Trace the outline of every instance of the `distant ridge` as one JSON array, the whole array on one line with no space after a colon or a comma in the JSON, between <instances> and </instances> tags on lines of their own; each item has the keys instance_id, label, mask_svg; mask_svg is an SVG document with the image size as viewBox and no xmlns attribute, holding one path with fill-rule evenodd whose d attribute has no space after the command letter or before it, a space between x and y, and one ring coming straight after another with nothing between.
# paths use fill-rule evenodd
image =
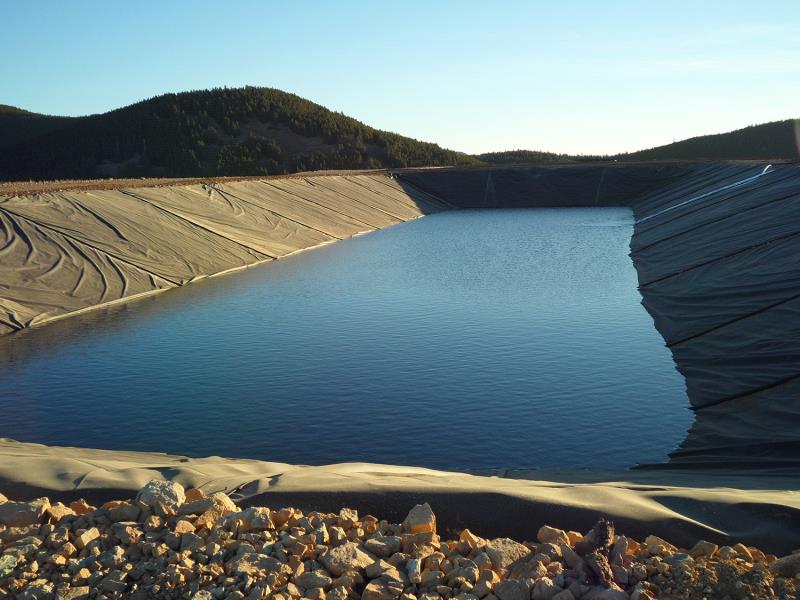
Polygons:
<instances>
[{"instance_id":1,"label":"distant ridge","mask_svg":"<svg viewBox=\"0 0 800 600\"><path fill-rule=\"evenodd\" d=\"M529 164L556 163L598 160L604 159L600 156L559 154L550 152L542 151L522 150L517 150L492 152L475 155L478 159L487 164Z\"/></svg>"},{"instance_id":2,"label":"distant ridge","mask_svg":"<svg viewBox=\"0 0 800 600\"><path fill-rule=\"evenodd\" d=\"M466 165L480 163L474 157L396 134L378 130L295 95L271 88L247 87L231 89L225 88L162 95L102 114L76 118L50 117L7 106L0 106L0 180L65 179L108 177L177 177L231 175L270 175L322 169L351 169L424 166Z\"/></svg>"},{"instance_id":3,"label":"distant ridge","mask_svg":"<svg viewBox=\"0 0 800 600\"><path fill-rule=\"evenodd\" d=\"M43 135L53 130L72 122L73 118L37 114L16 107L0 104L0 153L3 148L28 139Z\"/></svg>"},{"instance_id":4,"label":"distant ridge","mask_svg":"<svg viewBox=\"0 0 800 600\"><path fill-rule=\"evenodd\" d=\"M613 156L558 154L544 151L516 150L470 155L374 128L295 95L270 87L222 88L162 95L105 113L83 117L60 117L39 114L0 104L0 181L149 177L161 178L284 174L311 170L390 168L433 166L536 164L605 160L630 161L667 160L798 160L798 136L795 122L791 119L752 126L726 133L700 136L662 146Z\"/></svg>"},{"instance_id":5,"label":"distant ridge","mask_svg":"<svg viewBox=\"0 0 800 600\"><path fill-rule=\"evenodd\" d=\"M700 136L649 149L618 155L618 159L651 160L746 160L750 159L765 160L775 159L790 160L798 160L798 140L796 136L796 120L789 119L751 126L725 133Z\"/></svg>"},{"instance_id":6,"label":"distant ridge","mask_svg":"<svg viewBox=\"0 0 800 600\"><path fill-rule=\"evenodd\" d=\"M798 137L796 120L787 120L755 125L725 133L699 136L665 145L638 151L613 155L573 155L527 150L517 150L486 153L477 156L481 161L490 164L537 164L559 162L573 162L607 160L630 161L667 160L797 160L800 141Z\"/></svg>"}]
</instances>

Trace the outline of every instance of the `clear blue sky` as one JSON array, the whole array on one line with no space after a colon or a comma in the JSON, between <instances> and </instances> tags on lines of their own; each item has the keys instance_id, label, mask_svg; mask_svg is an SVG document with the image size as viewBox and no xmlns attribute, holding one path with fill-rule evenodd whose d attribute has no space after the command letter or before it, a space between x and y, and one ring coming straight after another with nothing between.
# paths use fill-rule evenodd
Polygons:
<instances>
[{"instance_id":1,"label":"clear blue sky","mask_svg":"<svg viewBox=\"0 0 800 600\"><path fill-rule=\"evenodd\" d=\"M755 123L800 116L800 0L748 1L727 0L549 1L326 1L116 0L3 2L2 12L3 50L0 56L0 102L50 114L77 115L101 112L166 92L222 86L263 85L290 91L378 127L468 152L523 148L564 152L609 153L652 146L695 135L729 130Z\"/></svg>"}]
</instances>

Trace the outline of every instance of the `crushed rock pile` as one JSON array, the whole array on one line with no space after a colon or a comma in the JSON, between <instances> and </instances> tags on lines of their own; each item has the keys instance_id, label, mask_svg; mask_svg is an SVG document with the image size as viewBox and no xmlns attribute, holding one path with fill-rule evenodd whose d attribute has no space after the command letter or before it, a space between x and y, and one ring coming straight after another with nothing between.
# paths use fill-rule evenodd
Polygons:
<instances>
[{"instance_id":1,"label":"crushed rock pile","mask_svg":"<svg viewBox=\"0 0 800 600\"><path fill-rule=\"evenodd\" d=\"M508 538L484 539L466 529L449 537L438 533L435 514L427 503L413 507L402 524L394 524L344 507L338 514L304 513L294 508L239 507L221 491L207 497L200 489L186 490L176 482L152 480L139 491L135 499L110 501L97 508L82 500L66 505L41 498L25 502L8 501L0 493L0 598L76 600L86 598L188 598L194 600L533 600L643 600L659 598L798 598L800 583L800 552L778 558L742 544L720 547L701 540L692 549L680 549L653 535L640 542L617 533L612 523L602 519L587 534L542 526L535 542L519 542Z\"/></svg>"}]
</instances>

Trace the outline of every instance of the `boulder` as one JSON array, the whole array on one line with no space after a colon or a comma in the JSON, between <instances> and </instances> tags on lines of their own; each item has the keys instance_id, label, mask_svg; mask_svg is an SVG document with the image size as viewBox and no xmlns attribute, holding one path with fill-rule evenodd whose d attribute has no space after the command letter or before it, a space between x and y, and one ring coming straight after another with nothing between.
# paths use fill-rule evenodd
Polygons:
<instances>
[{"instance_id":1,"label":"boulder","mask_svg":"<svg viewBox=\"0 0 800 600\"><path fill-rule=\"evenodd\" d=\"M339 577L347 571L363 571L368 566L376 562L377 558L365 551L356 542L349 542L330 549L323 555L319 559L323 566L335 577Z\"/></svg>"},{"instance_id":2,"label":"boulder","mask_svg":"<svg viewBox=\"0 0 800 600\"><path fill-rule=\"evenodd\" d=\"M517 580L505 580L494 586L493 593L500 600L529 600L530 596L530 591L527 585Z\"/></svg>"},{"instance_id":3,"label":"boulder","mask_svg":"<svg viewBox=\"0 0 800 600\"><path fill-rule=\"evenodd\" d=\"M149 507L158 515L166 517L176 515L180 507L184 503L185 497L185 493L182 485L174 481L156 480L152 480L140 489L136 497L136 501Z\"/></svg>"},{"instance_id":4,"label":"boulder","mask_svg":"<svg viewBox=\"0 0 800 600\"><path fill-rule=\"evenodd\" d=\"M295 584L304 589L319 588L327 590L332 584L332 579L325 573L321 571L312 571L303 573L295 578Z\"/></svg>"},{"instance_id":5,"label":"boulder","mask_svg":"<svg viewBox=\"0 0 800 600\"><path fill-rule=\"evenodd\" d=\"M509 569L509 578L518 580L529 579L536 580L546 575L548 571L543 562L535 557L530 559L517 561ZM550 563L553 564L561 564L559 563Z\"/></svg>"},{"instance_id":6,"label":"boulder","mask_svg":"<svg viewBox=\"0 0 800 600\"><path fill-rule=\"evenodd\" d=\"M482 539L474 534L468 529L464 529L459 536L459 541L466 543L470 549L474 549L478 547L482 544Z\"/></svg>"},{"instance_id":7,"label":"boulder","mask_svg":"<svg viewBox=\"0 0 800 600\"><path fill-rule=\"evenodd\" d=\"M404 533L416 534L417 533L436 533L436 518L429 504L426 503L414 506L407 515L402 525Z\"/></svg>"},{"instance_id":8,"label":"boulder","mask_svg":"<svg viewBox=\"0 0 800 600\"><path fill-rule=\"evenodd\" d=\"M95 509L95 507L87 503L85 499L82 498L77 500L70 503L69 507L74 511L76 515L83 515L88 513Z\"/></svg>"},{"instance_id":9,"label":"boulder","mask_svg":"<svg viewBox=\"0 0 800 600\"><path fill-rule=\"evenodd\" d=\"M109 519L113 522L125 522L136 521L139 517L141 511L138 506L126 501L119 501L106 504L110 505L106 508Z\"/></svg>"},{"instance_id":10,"label":"boulder","mask_svg":"<svg viewBox=\"0 0 800 600\"><path fill-rule=\"evenodd\" d=\"M795 553L778 559L772 563L769 567L772 572L783 577L792 578L800 574L800 553Z\"/></svg>"},{"instance_id":11,"label":"boulder","mask_svg":"<svg viewBox=\"0 0 800 600\"><path fill-rule=\"evenodd\" d=\"M553 580L548 577L543 577L536 582L531 593L531 600L552 600L555 595L561 592L561 588L554 583Z\"/></svg>"},{"instance_id":12,"label":"boulder","mask_svg":"<svg viewBox=\"0 0 800 600\"><path fill-rule=\"evenodd\" d=\"M186 551L194 552L198 550L204 546L206 542L199 536L194 533L187 533L182 536L181 541L180 550L181 552Z\"/></svg>"},{"instance_id":13,"label":"boulder","mask_svg":"<svg viewBox=\"0 0 800 600\"><path fill-rule=\"evenodd\" d=\"M206 498L206 494L203 490L196 488L191 488L185 491L185 502L188 503L192 502Z\"/></svg>"},{"instance_id":14,"label":"boulder","mask_svg":"<svg viewBox=\"0 0 800 600\"><path fill-rule=\"evenodd\" d=\"M342 508L339 513L337 521L337 526L342 527L346 531L350 529L355 526L358 521L358 514L356 510L348 508Z\"/></svg>"},{"instance_id":15,"label":"boulder","mask_svg":"<svg viewBox=\"0 0 800 600\"><path fill-rule=\"evenodd\" d=\"M257 571L262 570L270 572L286 572L286 569L291 569L276 558L270 556L253 552L245 552L241 556L230 562L228 566L232 575L236 575L253 574Z\"/></svg>"},{"instance_id":16,"label":"boulder","mask_svg":"<svg viewBox=\"0 0 800 600\"><path fill-rule=\"evenodd\" d=\"M24 527L41 523L46 511L51 507L48 498L40 498L35 500L27 502L5 502L0 505L0 525L4 525L7 527Z\"/></svg>"},{"instance_id":17,"label":"boulder","mask_svg":"<svg viewBox=\"0 0 800 600\"><path fill-rule=\"evenodd\" d=\"M395 588L391 588L384 582L380 580L376 580L369 583L364 589L362 596L362 600L395 600L400 597L401 589L399 593Z\"/></svg>"},{"instance_id":18,"label":"boulder","mask_svg":"<svg viewBox=\"0 0 800 600\"><path fill-rule=\"evenodd\" d=\"M190 521L183 519L179 519L176 523L174 527L174 532L179 535L183 535L189 533L195 533L195 527Z\"/></svg>"},{"instance_id":19,"label":"boulder","mask_svg":"<svg viewBox=\"0 0 800 600\"><path fill-rule=\"evenodd\" d=\"M100 531L95 527L86 530L76 537L74 543L77 548L82 550L84 548L90 543L100 537Z\"/></svg>"},{"instance_id":20,"label":"boulder","mask_svg":"<svg viewBox=\"0 0 800 600\"><path fill-rule=\"evenodd\" d=\"M74 516L75 512L70 508L59 502L48 508L46 512L50 522L54 523L58 523L62 519L68 516Z\"/></svg>"},{"instance_id":21,"label":"boulder","mask_svg":"<svg viewBox=\"0 0 800 600\"><path fill-rule=\"evenodd\" d=\"M570 541L566 533L562 530L545 525L538 530L537 536L537 540L541 543L565 544L569 545Z\"/></svg>"},{"instance_id":22,"label":"boulder","mask_svg":"<svg viewBox=\"0 0 800 600\"><path fill-rule=\"evenodd\" d=\"M381 535L368 539L364 544L366 549L377 556L383 558L387 558L400 551L401 550L402 540L399 536L379 536Z\"/></svg>"},{"instance_id":23,"label":"boulder","mask_svg":"<svg viewBox=\"0 0 800 600\"><path fill-rule=\"evenodd\" d=\"M504 571L515 562L520 560L530 555L531 551L525 546L515 541L508 538L497 538L488 542L485 547L485 551L491 560L495 570Z\"/></svg>"},{"instance_id":24,"label":"boulder","mask_svg":"<svg viewBox=\"0 0 800 600\"><path fill-rule=\"evenodd\" d=\"M265 507L250 507L239 513L238 517L240 521L240 531L246 532L249 531L262 531L274 528L270 509Z\"/></svg>"},{"instance_id":25,"label":"boulder","mask_svg":"<svg viewBox=\"0 0 800 600\"><path fill-rule=\"evenodd\" d=\"M211 509L220 509L221 514L227 514L235 512L239 510L235 503L224 492L217 492L208 497L197 498L191 501L187 501L178 508L178 515L182 516L191 514L200 515Z\"/></svg>"}]
</instances>

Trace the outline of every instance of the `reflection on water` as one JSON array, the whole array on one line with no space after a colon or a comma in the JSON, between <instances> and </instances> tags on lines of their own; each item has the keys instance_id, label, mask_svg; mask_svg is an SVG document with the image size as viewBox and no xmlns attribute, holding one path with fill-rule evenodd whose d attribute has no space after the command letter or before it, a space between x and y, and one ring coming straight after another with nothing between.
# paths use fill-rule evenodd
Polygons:
<instances>
[{"instance_id":1,"label":"reflection on water","mask_svg":"<svg viewBox=\"0 0 800 600\"><path fill-rule=\"evenodd\" d=\"M444 468L537 467L622 467L662 460L681 441L691 420L683 382L641 302L628 252L633 217L628 209L525 209L450 212L436 215L242 272L0 339L0 436L45 443L164 451L195 455L241 456L310 464L347 461L402 463Z\"/></svg>"}]
</instances>

